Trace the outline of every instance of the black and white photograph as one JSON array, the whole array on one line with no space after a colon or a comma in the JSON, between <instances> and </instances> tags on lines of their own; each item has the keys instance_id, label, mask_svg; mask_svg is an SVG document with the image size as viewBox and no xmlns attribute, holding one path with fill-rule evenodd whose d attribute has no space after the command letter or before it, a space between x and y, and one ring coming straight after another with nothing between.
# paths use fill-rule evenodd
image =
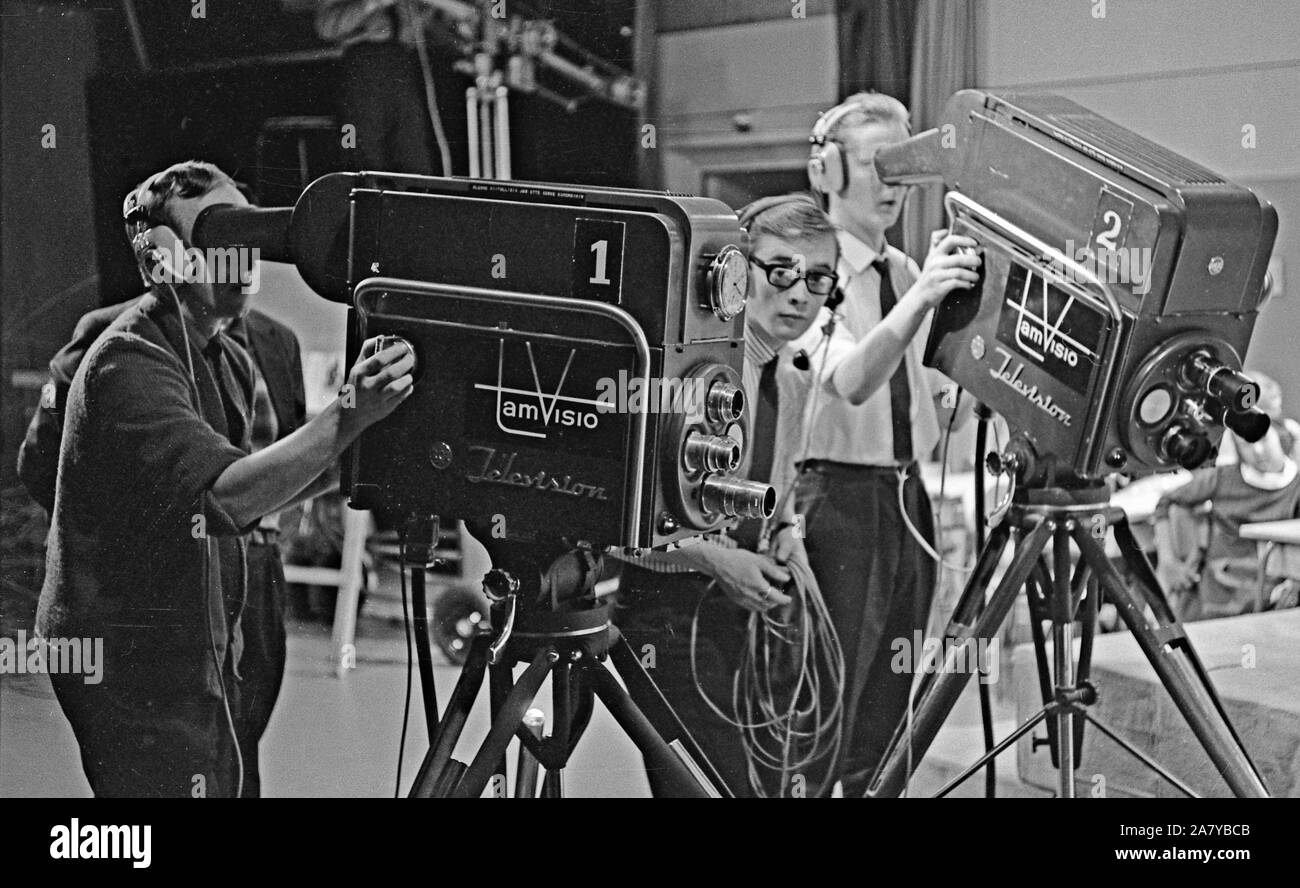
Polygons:
<instances>
[{"instance_id":1,"label":"black and white photograph","mask_svg":"<svg viewBox=\"0 0 1300 888\"><path fill-rule=\"evenodd\" d=\"M3 528L0 598L0 798L16 801L171 798L971 798L1160 800L1159 815L1113 805L1088 836L1097 861L1250 862L1253 818L1182 800L1300 797L1300 377L1300 36L1300 4L1276 0L0 0L0 362ZM65 803L32 857L151 866L150 830ZM152 823L156 808L132 805L133 824Z\"/></svg>"}]
</instances>

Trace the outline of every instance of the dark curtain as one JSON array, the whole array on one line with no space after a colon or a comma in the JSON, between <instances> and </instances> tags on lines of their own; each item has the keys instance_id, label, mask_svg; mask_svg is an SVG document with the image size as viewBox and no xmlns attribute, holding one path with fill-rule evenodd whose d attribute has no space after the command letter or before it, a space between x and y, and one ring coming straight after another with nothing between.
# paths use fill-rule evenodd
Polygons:
<instances>
[{"instance_id":1,"label":"dark curtain","mask_svg":"<svg viewBox=\"0 0 1300 888\"><path fill-rule=\"evenodd\" d=\"M918 0L915 26L911 96L906 100L910 107L913 133L936 127L952 93L975 85L976 34L975 11L972 0ZM944 225L946 220L942 202L945 190L941 182L917 187L909 198L903 219L907 252L921 263L928 248L930 232Z\"/></svg>"},{"instance_id":2,"label":"dark curtain","mask_svg":"<svg viewBox=\"0 0 1300 888\"><path fill-rule=\"evenodd\" d=\"M916 0L837 0L838 44L840 72L839 81L839 96L841 100L857 91L871 90L888 94L906 103L911 99L912 62L916 15Z\"/></svg>"}]
</instances>

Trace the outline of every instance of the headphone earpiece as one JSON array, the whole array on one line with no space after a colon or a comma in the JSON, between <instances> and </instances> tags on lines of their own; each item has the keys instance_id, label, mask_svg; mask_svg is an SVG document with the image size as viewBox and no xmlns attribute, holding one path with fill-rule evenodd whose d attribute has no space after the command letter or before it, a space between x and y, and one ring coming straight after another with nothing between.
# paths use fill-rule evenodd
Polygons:
<instances>
[{"instance_id":1,"label":"headphone earpiece","mask_svg":"<svg viewBox=\"0 0 1300 888\"><path fill-rule=\"evenodd\" d=\"M835 194L840 196L850 185L850 176L848 164L841 144L831 137L837 124L848 114L861 108L857 102L835 106L821 115L814 126L809 139L813 146L807 165L809 181L812 188L823 195Z\"/></svg>"},{"instance_id":2,"label":"headphone earpiece","mask_svg":"<svg viewBox=\"0 0 1300 888\"><path fill-rule=\"evenodd\" d=\"M841 146L836 142L823 139L817 143L808 161L807 167L810 186L819 193L840 195L847 189L849 182L849 171Z\"/></svg>"}]
</instances>

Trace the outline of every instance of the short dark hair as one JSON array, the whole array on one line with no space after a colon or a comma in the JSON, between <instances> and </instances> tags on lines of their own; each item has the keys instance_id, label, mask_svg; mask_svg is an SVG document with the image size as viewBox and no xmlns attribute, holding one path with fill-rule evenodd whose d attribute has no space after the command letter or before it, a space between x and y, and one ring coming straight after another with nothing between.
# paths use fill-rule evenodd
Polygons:
<instances>
[{"instance_id":1,"label":"short dark hair","mask_svg":"<svg viewBox=\"0 0 1300 888\"><path fill-rule=\"evenodd\" d=\"M741 226L747 230L751 240L763 235L768 235L787 240L805 240L835 234L836 228L821 206L817 199L807 192L795 192L790 194L761 198L749 204L740 211Z\"/></svg>"},{"instance_id":2,"label":"short dark hair","mask_svg":"<svg viewBox=\"0 0 1300 888\"><path fill-rule=\"evenodd\" d=\"M204 161L190 160L175 164L145 179L132 190L136 203L143 212L145 221L154 224L162 224L176 227L176 221L169 211L168 206L173 197L186 199L203 196L222 184L228 184L240 189L239 184L230 176L215 165Z\"/></svg>"}]
</instances>

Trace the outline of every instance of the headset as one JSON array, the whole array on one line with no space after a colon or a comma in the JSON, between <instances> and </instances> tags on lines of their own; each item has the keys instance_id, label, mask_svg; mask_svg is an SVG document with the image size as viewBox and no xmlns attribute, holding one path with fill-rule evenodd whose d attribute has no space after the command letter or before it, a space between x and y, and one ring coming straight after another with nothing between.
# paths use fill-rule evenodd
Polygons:
<instances>
[{"instance_id":1,"label":"headset","mask_svg":"<svg viewBox=\"0 0 1300 888\"><path fill-rule=\"evenodd\" d=\"M739 219L740 227L748 233L755 219L766 212L786 204L800 201L805 195L799 192L761 198L752 202L742 209ZM833 292L828 296L824 304L825 308L829 310L832 319L823 327L823 338L815 351L820 349L830 337L833 331L838 309L846 296L842 287L837 285ZM801 349L791 361L798 370L808 371L811 367L811 357L806 349Z\"/></svg>"},{"instance_id":2,"label":"headset","mask_svg":"<svg viewBox=\"0 0 1300 888\"><path fill-rule=\"evenodd\" d=\"M851 112L863 110L860 102L850 102L835 106L821 115L814 126L808 141L813 145L807 164L809 182L812 188L821 195L842 194L850 185L850 172L841 141L831 137L839 123Z\"/></svg>"},{"instance_id":3,"label":"headset","mask_svg":"<svg viewBox=\"0 0 1300 888\"><path fill-rule=\"evenodd\" d=\"M830 194L843 195L850 185L850 168L841 139L832 136L844 118L853 112L870 113L872 109L866 104L866 98L878 95L872 91L854 97L826 111L819 117L810 134L809 141L813 145L807 164L807 172L811 188L826 199ZM904 126L910 133L910 122Z\"/></svg>"}]
</instances>

